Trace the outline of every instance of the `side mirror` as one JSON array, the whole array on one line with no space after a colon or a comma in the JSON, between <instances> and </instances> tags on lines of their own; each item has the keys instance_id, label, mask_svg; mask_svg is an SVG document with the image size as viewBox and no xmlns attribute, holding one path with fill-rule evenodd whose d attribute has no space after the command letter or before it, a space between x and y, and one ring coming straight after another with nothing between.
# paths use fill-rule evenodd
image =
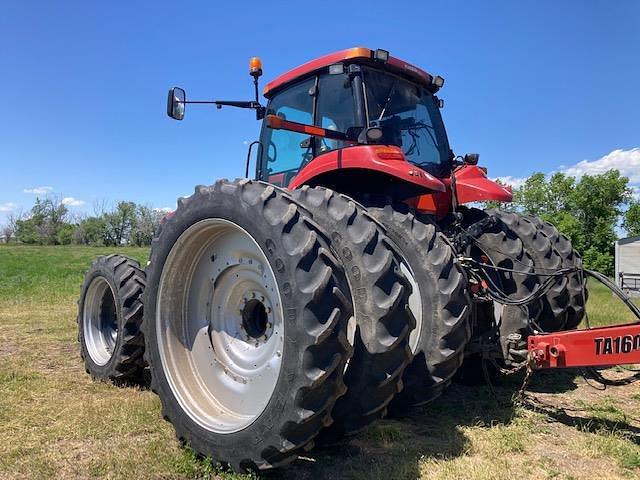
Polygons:
<instances>
[{"instance_id":1,"label":"side mirror","mask_svg":"<svg viewBox=\"0 0 640 480\"><path fill-rule=\"evenodd\" d=\"M477 153L469 153L464 156L464 163L470 165L477 165L479 161L479 154Z\"/></svg>"},{"instance_id":2,"label":"side mirror","mask_svg":"<svg viewBox=\"0 0 640 480\"><path fill-rule=\"evenodd\" d=\"M186 101L186 93L182 88L174 87L169 89L167 101L167 115L172 118L176 120L182 120L184 117Z\"/></svg>"}]
</instances>

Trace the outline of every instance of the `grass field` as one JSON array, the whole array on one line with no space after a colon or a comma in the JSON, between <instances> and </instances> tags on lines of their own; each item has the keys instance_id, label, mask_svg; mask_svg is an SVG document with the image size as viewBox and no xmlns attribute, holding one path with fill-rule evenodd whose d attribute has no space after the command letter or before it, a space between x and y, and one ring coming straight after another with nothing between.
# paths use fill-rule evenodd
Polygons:
<instances>
[{"instance_id":1,"label":"grass field","mask_svg":"<svg viewBox=\"0 0 640 480\"><path fill-rule=\"evenodd\" d=\"M86 247L44 247L0 246L0 478L133 478L137 479L252 478L224 473L177 445L171 425L161 419L158 398L148 390L94 382L86 375L80 360L76 338L76 300L83 275L92 258L109 250ZM267 478L306 479L352 478L357 479L501 479L640 478L640 384L598 391L588 386L582 378L571 372L542 372L533 376L526 406L515 407L508 401L523 381L521 375L510 376L496 387L498 402L485 387L452 386L439 400L401 420L385 420L367 429L362 435L331 449L314 450L287 469L269 474ZM592 326L632 320L630 313L606 289L591 285L589 308ZM145 262L146 249L119 249L123 252ZM622 377L629 373L619 368L606 371L608 377Z\"/></svg>"}]
</instances>

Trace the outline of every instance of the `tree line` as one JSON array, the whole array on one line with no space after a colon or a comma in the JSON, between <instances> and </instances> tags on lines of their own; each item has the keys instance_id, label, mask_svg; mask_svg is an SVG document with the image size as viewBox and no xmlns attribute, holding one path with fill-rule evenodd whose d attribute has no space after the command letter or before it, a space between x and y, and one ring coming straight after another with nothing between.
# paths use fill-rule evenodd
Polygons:
<instances>
[{"instance_id":1,"label":"tree line","mask_svg":"<svg viewBox=\"0 0 640 480\"><path fill-rule=\"evenodd\" d=\"M10 214L2 231L6 242L13 241L26 244L43 245L65 245L72 244L102 246L118 246L122 245L141 246L150 245L153 237L165 212L143 205L127 201L120 201L110 210L102 206L95 215L71 216L69 209L59 198L38 198L28 214Z\"/></svg>"},{"instance_id":2,"label":"tree line","mask_svg":"<svg viewBox=\"0 0 640 480\"><path fill-rule=\"evenodd\" d=\"M486 202L486 208L497 207L522 213L536 215L550 222L571 239L576 250L581 254L586 267L612 275L614 270L614 243L623 232L627 236L640 236L640 202L633 199L632 190L629 186L629 179L614 169L602 174L588 175L577 178L558 173L549 176L539 172L529 176L521 187L514 189L514 202L509 204ZM15 241L27 244L54 245L76 244L113 246L126 245L144 246L149 245L164 213L148 206L125 201L118 202L111 210L101 207L95 215L78 218L71 215L66 205L59 199L49 197L42 199L38 198L28 215L10 215L2 232L6 241Z\"/></svg>"},{"instance_id":3,"label":"tree line","mask_svg":"<svg viewBox=\"0 0 640 480\"><path fill-rule=\"evenodd\" d=\"M574 248L581 254L585 268L597 270L611 276L614 272L614 243L621 236L640 236L640 202L632 197L633 192L629 185L629 179L615 170L610 170L605 173L594 175L585 175L578 179L561 173L556 173L549 176L539 172L532 175L518 188L514 189L514 201L510 204L499 204L487 201L487 207L497 207L522 213L536 215L550 222L571 239Z\"/></svg>"}]
</instances>

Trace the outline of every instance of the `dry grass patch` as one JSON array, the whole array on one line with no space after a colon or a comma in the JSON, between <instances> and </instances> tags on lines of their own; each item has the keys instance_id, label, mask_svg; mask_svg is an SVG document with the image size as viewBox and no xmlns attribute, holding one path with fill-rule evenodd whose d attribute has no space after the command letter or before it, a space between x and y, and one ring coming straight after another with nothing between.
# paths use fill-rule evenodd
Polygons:
<instances>
[{"instance_id":1,"label":"dry grass patch","mask_svg":"<svg viewBox=\"0 0 640 480\"><path fill-rule=\"evenodd\" d=\"M255 477L229 474L177 444L172 426L161 419L160 403L154 394L142 387L120 387L91 380L84 371L76 339L76 299L84 271L94 256L108 252L104 249L55 247L0 247L0 479L47 478L77 479L94 478L123 479L246 479ZM530 397L536 403L528 408L515 408L507 402L521 383L523 377L510 377L495 387L500 401L496 402L486 387L452 386L441 398L401 419L387 419L369 427L362 434L331 448L314 449L288 468L263 476L269 479L315 480L345 478L357 480L434 479L524 479L640 478L640 386L634 384L601 392L590 388L573 372L536 373L532 382ZM629 318L607 291L593 287L589 305L594 325ZM126 253L144 261L147 253L145 249L129 249ZM626 370L610 369L606 376L618 377L628 375Z\"/></svg>"}]
</instances>

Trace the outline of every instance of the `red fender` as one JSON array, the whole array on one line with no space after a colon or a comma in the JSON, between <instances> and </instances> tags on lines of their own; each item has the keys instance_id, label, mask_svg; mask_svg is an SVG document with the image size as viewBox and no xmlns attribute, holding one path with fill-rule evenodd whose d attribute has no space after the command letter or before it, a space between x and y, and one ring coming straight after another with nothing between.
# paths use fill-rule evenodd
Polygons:
<instances>
[{"instance_id":1,"label":"red fender","mask_svg":"<svg viewBox=\"0 0 640 480\"><path fill-rule=\"evenodd\" d=\"M313 184L318 177L342 170L359 169L378 172L411 184L421 190L437 192L445 192L446 188L442 181L407 161L401 149L394 146L382 146L358 145L330 151L315 158L296 175L289 184L287 188L294 189L306 184Z\"/></svg>"},{"instance_id":2,"label":"red fender","mask_svg":"<svg viewBox=\"0 0 640 480\"><path fill-rule=\"evenodd\" d=\"M488 178L484 169L474 165L464 165L455 169L457 199L460 204L492 200L502 202L512 202L513 194L510 187L503 186ZM410 203L422 212L436 215L440 217L446 215L451 209L451 178L441 179L446 188L445 192L422 195L413 199Z\"/></svg>"},{"instance_id":3,"label":"red fender","mask_svg":"<svg viewBox=\"0 0 640 480\"><path fill-rule=\"evenodd\" d=\"M465 165L458 168L455 173L457 198L460 204L468 203L478 201L483 201L492 200L502 202L511 202L513 199L513 194L510 188L502 185L488 178L484 169L474 165Z\"/></svg>"}]
</instances>

